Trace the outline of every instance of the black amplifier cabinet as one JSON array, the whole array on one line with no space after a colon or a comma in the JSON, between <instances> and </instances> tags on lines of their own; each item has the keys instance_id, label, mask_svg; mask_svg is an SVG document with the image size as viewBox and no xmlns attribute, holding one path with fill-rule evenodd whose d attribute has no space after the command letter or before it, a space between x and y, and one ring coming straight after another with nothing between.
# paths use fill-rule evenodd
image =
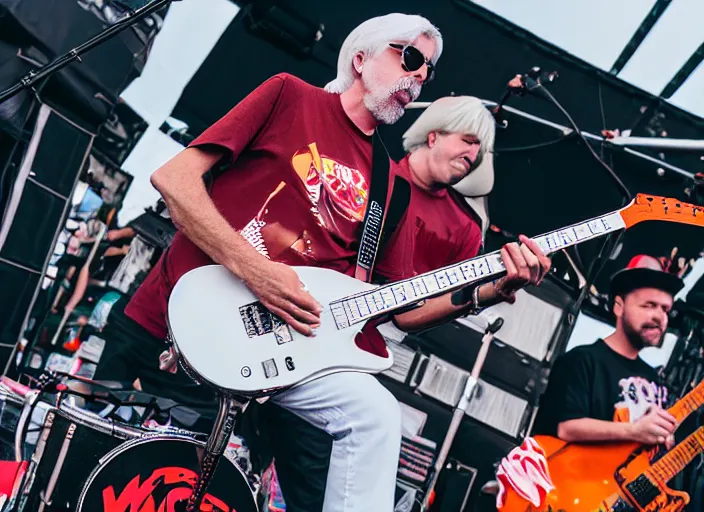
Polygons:
<instances>
[{"instance_id":1,"label":"black amplifier cabinet","mask_svg":"<svg viewBox=\"0 0 704 512\"><path fill-rule=\"evenodd\" d=\"M407 336L404 340L404 345L430 357L434 356L450 363L470 373L481 346L482 334L459 322L455 321L434 328L419 334ZM536 376L540 374L541 362L502 342L495 339L489 349L480 377L489 382L500 382L514 393L527 397L532 396L536 388Z\"/></svg>"},{"instance_id":2,"label":"black amplifier cabinet","mask_svg":"<svg viewBox=\"0 0 704 512\"><path fill-rule=\"evenodd\" d=\"M497 317L501 317L504 321L493 341L481 372L481 378L535 403L545 386L544 377L553 359L553 352L560 349L558 341L564 340L569 330L569 309L573 302L571 295L554 282L546 280L541 286L519 291L515 304L500 304L486 310L477 316L468 316L404 337L403 344L407 347L429 355L433 355L469 372L472 368L481 346L482 337L488 323Z\"/></svg>"}]
</instances>

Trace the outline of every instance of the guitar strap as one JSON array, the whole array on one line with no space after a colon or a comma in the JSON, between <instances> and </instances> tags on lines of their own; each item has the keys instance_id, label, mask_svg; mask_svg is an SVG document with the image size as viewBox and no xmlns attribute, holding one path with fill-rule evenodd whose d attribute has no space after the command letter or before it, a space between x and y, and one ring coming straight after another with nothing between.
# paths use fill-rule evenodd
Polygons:
<instances>
[{"instance_id":1,"label":"guitar strap","mask_svg":"<svg viewBox=\"0 0 704 512\"><path fill-rule=\"evenodd\" d=\"M355 272L355 278L367 282L371 282L374 266L379 249L390 238L404 214L410 198L410 186L403 178L396 177L391 187L391 193L389 199L389 175L390 157L377 128L373 134L372 145L372 168L369 194Z\"/></svg>"}]
</instances>

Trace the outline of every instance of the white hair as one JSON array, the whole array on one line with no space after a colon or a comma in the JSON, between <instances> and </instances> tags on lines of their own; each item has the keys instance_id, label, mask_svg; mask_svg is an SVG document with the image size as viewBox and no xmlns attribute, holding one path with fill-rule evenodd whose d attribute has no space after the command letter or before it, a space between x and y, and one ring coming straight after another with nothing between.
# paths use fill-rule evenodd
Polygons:
<instances>
[{"instance_id":1,"label":"white hair","mask_svg":"<svg viewBox=\"0 0 704 512\"><path fill-rule=\"evenodd\" d=\"M477 136L480 142L480 153L482 157L488 152L493 152L495 137L495 122L493 116L478 98L469 96L453 96L441 98L435 101L426 109L403 135L403 146L405 151L410 152L428 145L428 135L432 132L459 133Z\"/></svg>"},{"instance_id":2,"label":"white hair","mask_svg":"<svg viewBox=\"0 0 704 512\"><path fill-rule=\"evenodd\" d=\"M372 18L360 24L347 36L341 48L338 59L338 73L336 78L325 86L326 91L339 94L347 90L353 83L356 75L353 66L354 56L359 52L363 52L365 56L373 56L384 50L390 42L396 42L411 43L423 34L435 40L435 51L430 61L436 64L443 50L443 43L440 31L425 18L418 15L410 15L399 13L392 13L384 16Z\"/></svg>"}]
</instances>

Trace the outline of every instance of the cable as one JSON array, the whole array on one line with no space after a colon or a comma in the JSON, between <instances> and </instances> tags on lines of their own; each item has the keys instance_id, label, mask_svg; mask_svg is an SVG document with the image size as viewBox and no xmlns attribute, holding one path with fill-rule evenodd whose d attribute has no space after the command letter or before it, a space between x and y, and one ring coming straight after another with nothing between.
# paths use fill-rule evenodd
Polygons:
<instances>
[{"instance_id":1,"label":"cable","mask_svg":"<svg viewBox=\"0 0 704 512\"><path fill-rule=\"evenodd\" d=\"M623 196L625 205L631 201L633 197L630 191L614 171L594 150L584 136L574 120L551 93L536 79L540 68L535 68L521 78L524 89L530 92L537 92L552 102L565 117L576 135L578 135L592 155L606 170ZM619 232L605 237L585 276L587 282L569 309L569 316L568 327L564 330L565 334L572 332L582 306L597 275L602 271L608 260L606 256L617 244L624 232ZM563 335L555 343L553 349L561 352L568 341L567 337ZM547 77L551 81L557 76L555 72Z\"/></svg>"},{"instance_id":2,"label":"cable","mask_svg":"<svg viewBox=\"0 0 704 512\"><path fill-rule=\"evenodd\" d=\"M524 146L520 146L498 149L494 149L494 154L498 154L510 152L515 152L531 150L551 146L566 140L572 136L572 133L567 135L548 141L531 145Z\"/></svg>"},{"instance_id":3,"label":"cable","mask_svg":"<svg viewBox=\"0 0 704 512\"><path fill-rule=\"evenodd\" d=\"M605 168L620 190L624 197L626 203L631 201L633 197L629 190L612 168L601 159L583 135L576 123L570 115L546 88L540 83L528 76L524 78L526 82L528 90L532 92L537 91L549 99L560 111L566 118L574 131L582 140L585 144L587 148L596 160Z\"/></svg>"}]
</instances>

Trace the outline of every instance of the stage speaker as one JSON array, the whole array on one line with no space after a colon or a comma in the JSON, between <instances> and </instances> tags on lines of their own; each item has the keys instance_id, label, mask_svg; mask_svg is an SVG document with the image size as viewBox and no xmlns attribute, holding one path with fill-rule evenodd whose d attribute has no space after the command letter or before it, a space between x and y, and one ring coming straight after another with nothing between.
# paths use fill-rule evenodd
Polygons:
<instances>
[{"instance_id":1,"label":"stage speaker","mask_svg":"<svg viewBox=\"0 0 704 512\"><path fill-rule=\"evenodd\" d=\"M43 277L58 236L64 225L74 188L91 148L94 135L47 105L39 107L31 139L23 156L0 219L0 316L0 348L13 350L22 333L23 325L39 291ZM1 354L0 364L4 367L7 361L7 354Z\"/></svg>"},{"instance_id":2,"label":"stage speaker","mask_svg":"<svg viewBox=\"0 0 704 512\"><path fill-rule=\"evenodd\" d=\"M111 107L117 104L121 93L136 78L141 75L156 36L162 28L169 6L165 6L87 52L81 56L80 64L67 66L53 75L50 87L42 92L51 96L52 103L69 106L84 118L99 125L109 115ZM124 17L126 12L120 5L102 0L0 0L0 39L14 44L20 50L19 57L28 62L35 68L45 65L84 43Z\"/></svg>"}]
</instances>

